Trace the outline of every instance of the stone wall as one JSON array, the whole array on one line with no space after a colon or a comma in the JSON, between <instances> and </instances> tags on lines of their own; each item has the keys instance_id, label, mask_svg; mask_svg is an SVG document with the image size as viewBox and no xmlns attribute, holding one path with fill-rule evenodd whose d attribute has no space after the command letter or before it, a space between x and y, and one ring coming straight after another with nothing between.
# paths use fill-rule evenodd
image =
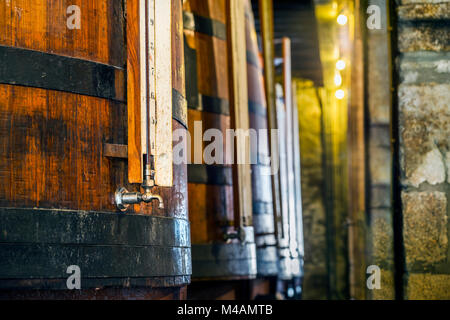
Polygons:
<instances>
[{"instance_id":1,"label":"stone wall","mask_svg":"<svg viewBox=\"0 0 450 320\"><path fill-rule=\"evenodd\" d=\"M397 2L396 11L398 22L398 46L397 69L399 80L397 91L398 97L400 147L401 198L403 218L403 241L405 256L405 287L404 294L406 299L450 299L450 248L448 244L449 231L450 159L450 26L450 0L402 0Z\"/></svg>"},{"instance_id":2,"label":"stone wall","mask_svg":"<svg viewBox=\"0 0 450 320\"><path fill-rule=\"evenodd\" d=\"M302 195L304 240L305 247L304 264L303 299L326 299L328 295L328 280L326 260L327 251L326 242L326 221L323 194L323 177L321 131L321 110L316 89L311 81L297 79L297 97L299 121L301 156L301 173Z\"/></svg>"}]
</instances>

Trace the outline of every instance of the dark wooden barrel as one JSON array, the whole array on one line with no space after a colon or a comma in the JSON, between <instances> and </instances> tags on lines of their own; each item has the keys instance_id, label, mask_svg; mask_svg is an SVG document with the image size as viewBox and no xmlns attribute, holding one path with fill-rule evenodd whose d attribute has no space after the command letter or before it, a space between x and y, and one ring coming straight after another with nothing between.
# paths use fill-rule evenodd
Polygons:
<instances>
[{"instance_id":1,"label":"dark wooden barrel","mask_svg":"<svg viewBox=\"0 0 450 320\"><path fill-rule=\"evenodd\" d=\"M233 205L233 188L232 169L229 164L206 164L203 158L195 160L195 156L200 156L208 142L201 142L201 136L196 135L195 122L203 127L198 131L202 134L209 129L219 129L226 137L226 130L230 128L230 115L229 94L226 11L226 0L186 0L183 5L184 13L186 80L189 130L192 142L191 163L188 167L188 176L189 212L191 224L192 256L193 279L234 279L251 278L256 275L256 254L254 242L250 241L243 244L237 239L224 241L225 236L238 232ZM195 143L202 147L196 150ZM227 150L224 143L224 155Z\"/></svg>"},{"instance_id":2,"label":"dark wooden barrel","mask_svg":"<svg viewBox=\"0 0 450 320\"><path fill-rule=\"evenodd\" d=\"M275 232L271 178L271 173L268 135L267 112L262 59L258 46L257 38L254 19L250 1L245 1L246 23L246 42L247 64L248 92L249 110L250 128L256 130L258 135L258 140L256 144L251 147L252 153L252 164L253 220L253 224L255 232L255 240L257 248L257 267L258 275L263 276L273 276L278 274L278 265L277 244Z\"/></svg>"},{"instance_id":3,"label":"dark wooden barrel","mask_svg":"<svg viewBox=\"0 0 450 320\"><path fill-rule=\"evenodd\" d=\"M183 297L184 288L190 281L190 244L187 199L187 168L185 164L173 166L173 188L154 188L153 192L163 196L165 209L159 209L157 203L136 205L126 213L119 212L114 202L114 193L118 186L125 186L128 190L137 191L141 186L128 184L126 152L127 136L126 68L127 62L126 42L127 38L125 1L73 1L81 10L81 29L67 28L67 1L36 1L29 0L16 3L12 1L0 1L0 165L0 295L15 297L19 288L21 297L60 298L68 297L77 298L176 298ZM172 35L173 129L187 128L184 94L184 57L182 39L182 5L180 0L172 0ZM71 265L79 265L81 273L81 291L66 291L67 268Z\"/></svg>"},{"instance_id":4,"label":"dark wooden barrel","mask_svg":"<svg viewBox=\"0 0 450 320\"><path fill-rule=\"evenodd\" d=\"M298 103L296 95L297 93L297 88L294 81L292 90L293 92L292 123L292 137L293 145L292 143L293 160L294 164L293 165L295 192L295 206L296 228L296 238L298 254L298 268L293 280L293 284L295 295L295 297L300 299L302 295L302 288L304 271L303 267L304 259L304 249L303 226L302 196L301 187L301 166L299 128Z\"/></svg>"}]
</instances>

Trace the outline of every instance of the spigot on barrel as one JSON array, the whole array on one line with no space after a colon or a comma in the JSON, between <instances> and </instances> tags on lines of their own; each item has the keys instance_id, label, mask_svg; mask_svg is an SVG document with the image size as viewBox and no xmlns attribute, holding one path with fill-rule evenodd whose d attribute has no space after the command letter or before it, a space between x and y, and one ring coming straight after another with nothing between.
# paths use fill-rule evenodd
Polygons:
<instances>
[{"instance_id":1,"label":"spigot on barrel","mask_svg":"<svg viewBox=\"0 0 450 320\"><path fill-rule=\"evenodd\" d=\"M128 192L127 188L121 187L116 191L115 196L115 201L118 208L122 211L126 211L131 204L137 204L142 202L149 203L157 199L159 204L158 209L164 209L163 198L159 195L152 194L151 190L154 186L154 172L149 165L146 165L144 175L144 179L142 185L144 192Z\"/></svg>"}]
</instances>

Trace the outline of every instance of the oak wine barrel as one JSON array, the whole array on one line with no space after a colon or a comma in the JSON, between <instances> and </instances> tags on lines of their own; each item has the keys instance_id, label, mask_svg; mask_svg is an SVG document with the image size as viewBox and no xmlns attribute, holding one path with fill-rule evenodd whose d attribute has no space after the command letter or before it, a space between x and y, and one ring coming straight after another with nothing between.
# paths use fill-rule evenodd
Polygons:
<instances>
[{"instance_id":1,"label":"oak wine barrel","mask_svg":"<svg viewBox=\"0 0 450 320\"><path fill-rule=\"evenodd\" d=\"M282 85L278 83L276 85L276 107L278 131L279 165L280 187L280 204L279 229L277 235L277 241L279 261L279 272L278 276L280 280L288 280L292 279L290 240L290 231L291 227L289 219L289 199L288 176L287 149L286 140L287 136L286 125L286 117L287 117Z\"/></svg>"},{"instance_id":2,"label":"oak wine barrel","mask_svg":"<svg viewBox=\"0 0 450 320\"><path fill-rule=\"evenodd\" d=\"M295 295L300 293L301 288L299 284L299 280L302 272L302 252L301 248L302 243L298 243L303 231L298 228L301 226L301 212L298 205L300 200L296 189L296 185L300 176L299 163L296 162L300 160L295 151L299 146L298 135L294 133L295 124L298 120L295 111L298 106L294 105L296 100L293 93L291 50L291 40L284 36L281 40L283 59L282 69L283 69L282 77L285 119L280 127L284 132L285 137L284 141L286 153L285 162L286 160L286 168L287 175L285 181L287 185L287 193L285 198L287 203L286 210L287 208L288 235L289 243L290 266L292 277L291 284L294 288L288 291L289 297L295 297Z\"/></svg>"},{"instance_id":3,"label":"oak wine barrel","mask_svg":"<svg viewBox=\"0 0 450 320\"><path fill-rule=\"evenodd\" d=\"M298 256L297 255L298 266L298 270L295 274L293 280L293 285L295 297L301 300L304 271L303 265L304 263L304 248L303 225L302 195L301 188L301 166L300 143L299 121L297 95L297 88L295 82L293 82L292 89L293 104L292 113L292 146L293 162L294 184L295 211L296 223L296 237Z\"/></svg>"},{"instance_id":4,"label":"oak wine barrel","mask_svg":"<svg viewBox=\"0 0 450 320\"><path fill-rule=\"evenodd\" d=\"M230 128L229 66L227 30L226 0L186 0L183 5L184 13L185 60L186 66L186 93L188 104L188 126L192 141L191 162L188 166L188 179L189 211L191 226L192 252L192 279L216 280L221 279L248 279L256 277L256 254L252 227L245 230L248 237L243 243L238 239L230 239L229 235L236 235L240 229L234 212L233 177L231 163L225 160L221 163L207 163L201 155L208 143L202 141L202 135L209 129L219 130L226 138L226 130ZM227 154L227 139L224 139L223 155Z\"/></svg>"},{"instance_id":5,"label":"oak wine barrel","mask_svg":"<svg viewBox=\"0 0 450 320\"><path fill-rule=\"evenodd\" d=\"M276 97L277 117L279 133L280 171L281 201L280 228L277 241L279 260L278 291L284 294L288 298L296 298L301 295L301 282L303 262L303 256L299 249L299 241L302 237L302 233L298 230L301 224L301 209L299 213L297 205L301 199L296 199L295 179L295 175L300 173L295 170L295 161L300 160L293 157L294 143L300 143L294 138L293 129L293 116L297 114L292 111L292 107L287 107L282 85L278 83L276 85Z\"/></svg>"},{"instance_id":6,"label":"oak wine barrel","mask_svg":"<svg viewBox=\"0 0 450 320\"><path fill-rule=\"evenodd\" d=\"M71 1L0 1L0 178L2 182L0 189L0 296L15 297L19 289L21 297L57 298L69 297L74 298L182 298L191 273L186 164L173 165L173 187L154 188L153 192L163 197L165 209L159 209L157 203L135 205L125 213L119 212L114 201L114 193L119 185L133 191L139 190L139 184L128 184L126 155L127 133L127 101L126 97L127 59L127 26L125 14L134 2L121 0ZM172 0L172 42L173 128L187 131L182 26L182 0ZM81 273L81 291L67 291L67 268L72 265L79 266ZM68 5L79 7L80 28L68 28Z\"/></svg>"},{"instance_id":7,"label":"oak wine barrel","mask_svg":"<svg viewBox=\"0 0 450 320\"><path fill-rule=\"evenodd\" d=\"M262 60L258 45L254 19L250 1L246 1L246 41L247 63L248 92L250 127L256 131L258 135L258 139L252 147L252 179L253 223L255 231L255 240L257 248L257 270L259 276L274 276L278 274L278 259L273 206L271 175L271 170L268 135L267 111Z\"/></svg>"}]
</instances>

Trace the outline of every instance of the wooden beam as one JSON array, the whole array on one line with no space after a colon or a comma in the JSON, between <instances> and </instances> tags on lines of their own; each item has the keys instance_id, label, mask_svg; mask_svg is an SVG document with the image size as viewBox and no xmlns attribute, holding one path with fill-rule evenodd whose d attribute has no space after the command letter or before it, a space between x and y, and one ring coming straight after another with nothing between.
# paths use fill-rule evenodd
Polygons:
<instances>
[{"instance_id":1,"label":"wooden beam","mask_svg":"<svg viewBox=\"0 0 450 320\"><path fill-rule=\"evenodd\" d=\"M141 95L140 60L141 55L140 40L140 0L127 1L127 97L128 131L128 179L130 183L142 183L142 161L141 132L141 101L140 103Z\"/></svg>"},{"instance_id":2,"label":"wooden beam","mask_svg":"<svg viewBox=\"0 0 450 320\"><path fill-rule=\"evenodd\" d=\"M286 133L286 173L286 182L288 186L287 191L288 210L289 232L289 244L291 252L295 256L297 252L297 220L296 213L295 192L294 167L293 148L294 144L293 139L293 125L292 121L293 117L292 91L291 52L291 42L289 38L283 36L282 41L283 67L283 87L285 106L285 119L284 126Z\"/></svg>"},{"instance_id":3,"label":"wooden beam","mask_svg":"<svg viewBox=\"0 0 450 320\"><path fill-rule=\"evenodd\" d=\"M294 80L292 83L292 106L293 104L292 113L293 150L294 172L295 194L295 206L296 220L297 234L296 234L298 249L300 255L303 259L304 253L303 221L302 199L301 186L301 163L300 144L299 119L298 112L297 89L297 84Z\"/></svg>"},{"instance_id":4,"label":"wooden beam","mask_svg":"<svg viewBox=\"0 0 450 320\"><path fill-rule=\"evenodd\" d=\"M349 218L348 241L350 296L353 299L363 300L366 298L365 269L365 209L365 179L365 144L364 85L364 50L363 41L364 19L365 13L362 8L360 0L356 0L355 5L355 37L353 42L351 80L351 93L348 115L348 134L347 138L348 148L348 172L349 190L348 194Z\"/></svg>"},{"instance_id":5,"label":"wooden beam","mask_svg":"<svg viewBox=\"0 0 450 320\"><path fill-rule=\"evenodd\" d=\"M155 65L155 89L156 103L155 108L156 120L154 137L155 141L155 185L162 186L168 187L172 186L173 180L172 163L173 165L172 142L172 67L171 26L172 12L171 1L165 1L151 0L155 2L154 29L154 35L155 51L154 55Z\"/></svg>"},{"instance_id":6,"label":"wooden beam","mask_svg":"<svg viewBox=\"0 0 450 320\"><path fill-rule=\"evenodd\" d=\"M283 66L283 88L285 101L286 111L290 110L292 107L292 81L291 50L291 42L289 38L283 36L282 40L282 44Z\"/></svg>"},{"instance_id":7,"label":"wooden beam","mask_svg":"<svg viewBox=\"0 0 450 320\"><path fill-rule=\"evenodd\" d=\"M155 182L157 186L172 186L173 175L172 170L172 88L171 1L139 0L127 1L127 73L128 113L128 179L130 183L142 183L143 177L143 155L148 153L154 158Z\"/></svg>"},{"instance_id":8,"label":"wooden beam","mask_svg":"<svg viewBox=\"0 0 450 320\"><path fill-rule=\"evenodd\" d=\"M229 69L230 111L231 128L235 130L240 129L247 133L249 129L248 100L247 67L246 56L245 19L244 5L243 0L227 0L227 20ZM251 182L250 159L250 143L249 138L238 134L236 139L233 165L234 199L235 223L239 222L240 227L252 225L252 195Z\"/></svg>"},{"instance_id":9,"label":"wooden beam","mask_svg":"<svg viewBox=\"0 0 450 320\"><path fill-rule=\"evenodd\" d=\"M263 48L264 68L264 80L266 96L269 135L269 145L271 157L272 174L271 178L273 197L273 209L275 220L276 233L281 237L281 199L280 195L281 189L280 185L279 156L278 136L273 134L273 130L278 130L277 119L275 81L275 75L274 60L275 56L274 45L274 29L273 0L259 0L259 14L261 26L261 31Z\"/></svg>"},{"instance_id":10,"label":"wooden beam","mask_svg":"<svg viewBox=\"0 0 450 320\"><path fill-rule=\"evenodd\" d=\"M127 159L128 157L128 146L126 145L105 143L103 146L103 156L113 158L120 158Z\"/></svg>"}]
</instances>

